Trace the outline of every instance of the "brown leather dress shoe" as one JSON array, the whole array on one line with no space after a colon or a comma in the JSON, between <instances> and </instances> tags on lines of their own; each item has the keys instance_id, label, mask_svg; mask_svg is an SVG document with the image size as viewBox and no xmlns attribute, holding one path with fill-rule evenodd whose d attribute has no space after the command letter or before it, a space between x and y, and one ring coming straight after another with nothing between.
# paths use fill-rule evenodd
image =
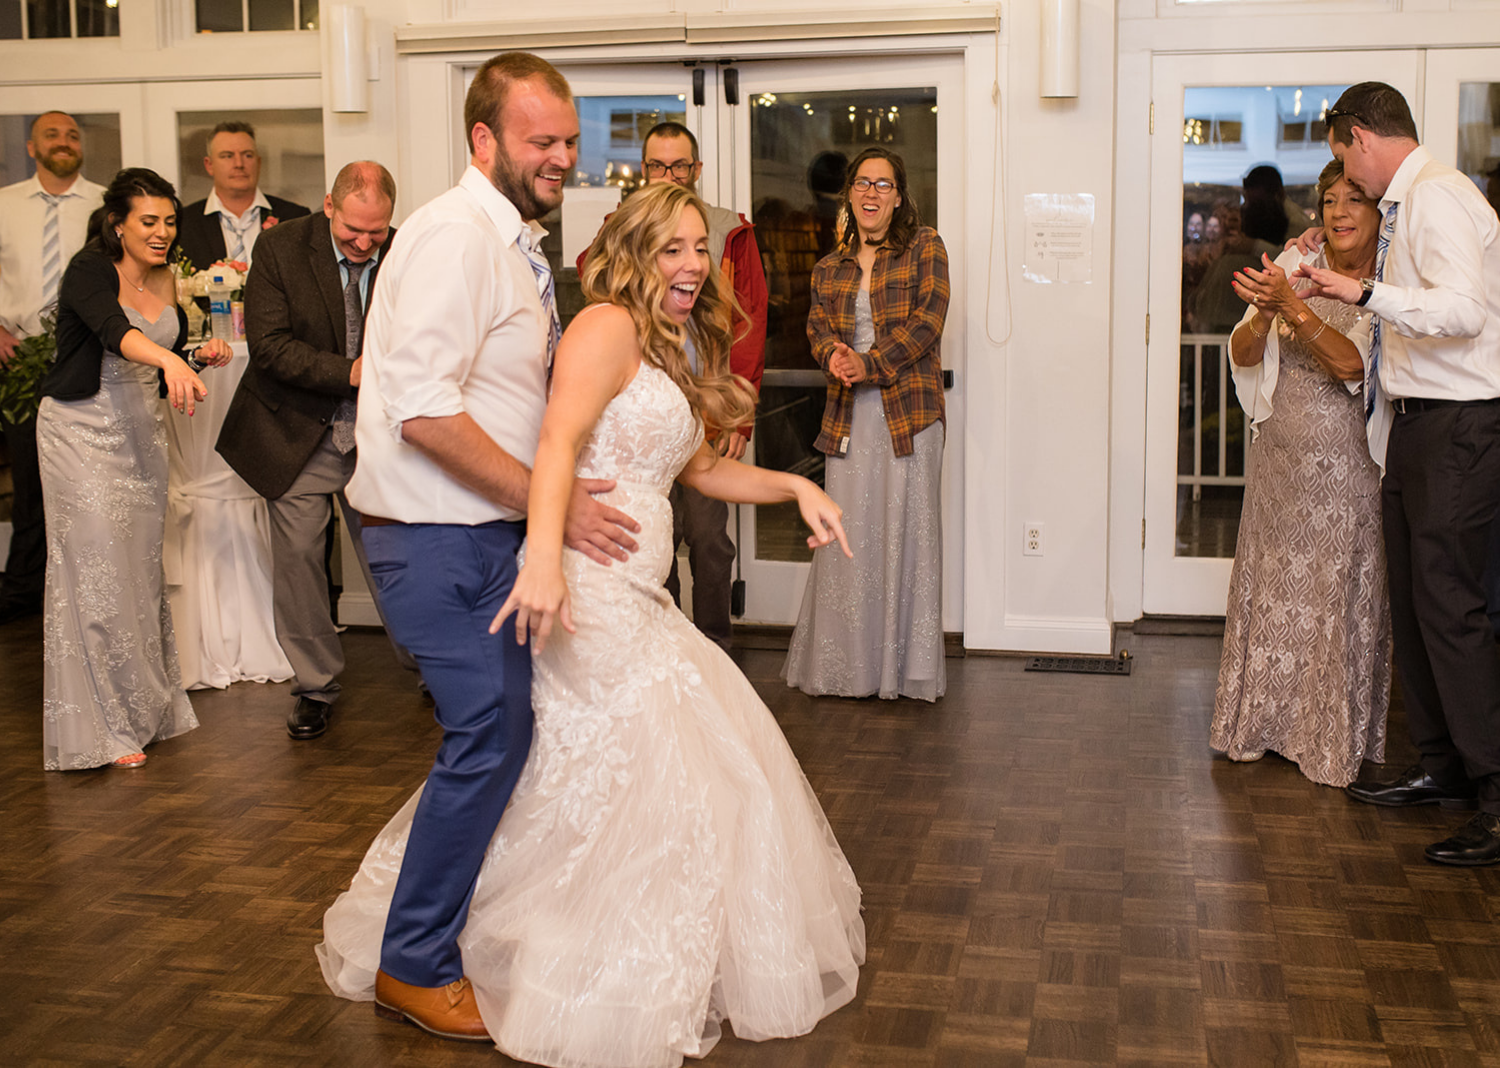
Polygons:
<instances>
[{"instance_id":1,"label":"brown leather dress shoe","mask_svg":"<svg viewBox=\"0 0 1500 1068\"><path fill-rule=\"evenodd\" d=\"M420 987L404 983L381 971L376 971L375 1002L377 1015L387 1019L406 1020L437 1036L451 1039L473 1041L489 1041L490 1037L479 1014L472 987L466 977L441 987Z\"/></svg>"}]
</instances>

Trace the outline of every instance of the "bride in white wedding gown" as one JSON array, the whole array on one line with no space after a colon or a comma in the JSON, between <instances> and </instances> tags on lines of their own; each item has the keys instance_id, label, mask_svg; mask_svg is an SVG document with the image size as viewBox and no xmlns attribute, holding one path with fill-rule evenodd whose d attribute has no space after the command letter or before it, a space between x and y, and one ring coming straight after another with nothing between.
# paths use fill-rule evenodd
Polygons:
<instances>
[{"instance_id":1,"label":"bride in white wedding gown","mask_svg":"<svg viewBox=\"0 0 1500 1068\"><path fill-rule=\"evenodd\" d=\"M755 504L796 499L817 547L845 542L837 506L807 480L715 457L702 426L741 426L754 408L748 389L728 374L729 296L708 253L703 207L691 192L664 182L636 193L606 224L588 257L583 286L594 305L574 319L559 349L530 495L528 542L514 592L492 629L515 610L516 637L533 637L535 735L528 762L489 848L459 943L484 1024L500 1051L518 1059L565 1068L669 1068L711 1050L726 1018L742 1039L800 1036L853 997L866 945L858 885L798 764L769 711L729 658L682 615L663 588L672 550L672 517L666 494L675 477L711 496ZM325 979L341 997L371 1000L386 916L416 801L414 796L376 838L350 888L327 912L318 953ZM605 500L640 522L639 551L607 568L562 545L563 519L574 476L616 481ZM692 342L706 374L692 375L682 347Z\"/></svg>"}]
</instances>

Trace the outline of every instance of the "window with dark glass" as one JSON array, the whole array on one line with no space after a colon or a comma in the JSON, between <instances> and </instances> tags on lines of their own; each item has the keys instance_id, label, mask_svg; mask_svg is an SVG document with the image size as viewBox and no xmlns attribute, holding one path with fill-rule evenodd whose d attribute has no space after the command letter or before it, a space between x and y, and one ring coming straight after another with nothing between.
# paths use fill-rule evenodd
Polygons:
<instances>
[{"instance_id":1,"label":"window with dark glass","mask_svg":"<svg viewBox=\"0 0 1500 1068\"><path fill-rule=\"evenodd\" d=\"M197 30L201 33L264 31L316 30L319 26L319 0L195 0Z\"/></svg>"}]
</instances>

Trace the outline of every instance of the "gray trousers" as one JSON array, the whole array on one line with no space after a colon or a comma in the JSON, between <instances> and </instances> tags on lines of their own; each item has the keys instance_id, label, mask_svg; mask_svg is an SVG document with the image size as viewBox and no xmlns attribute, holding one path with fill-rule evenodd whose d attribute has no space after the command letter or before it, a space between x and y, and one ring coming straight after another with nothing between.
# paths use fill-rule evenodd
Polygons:
<instances>
[{"instance_id":1,"label":"gray trousers","mask_svg":"<svg viewBox=\"0 0 1500 1068\"><path fill-rule=\"evenodd\" d=\"M380 612L362 541L359 513L348 504L343 491L354 471L356 454L340 454L326 433L308 462L282 497L267 501L270 520L273 576L273 612L276 636L295 673L292 694L331 703L338 697L344 656L332 616L324 564L326 529L331 518L332 498L337 497L363 575ZM415 660L392 640L401 666L415 670Z\"/></svg>"},{"instance_id":2,"label":"gray trousers","mask_svg":"<svg viewBox=\"0 0 1500 1068\"><path fill-rule=\"evenodd\" d=\"M675 603L680 604L680 582L677 571L676 549L686 540L692 576L693 621L700 631L728 652L731 645L731 586L735 547L727 532L728 508L726 503L703 495L688 487L674 482L669 495L673 510L674 532L674 553L671 570L665 584Z\"/></svg>"}]
</instances>

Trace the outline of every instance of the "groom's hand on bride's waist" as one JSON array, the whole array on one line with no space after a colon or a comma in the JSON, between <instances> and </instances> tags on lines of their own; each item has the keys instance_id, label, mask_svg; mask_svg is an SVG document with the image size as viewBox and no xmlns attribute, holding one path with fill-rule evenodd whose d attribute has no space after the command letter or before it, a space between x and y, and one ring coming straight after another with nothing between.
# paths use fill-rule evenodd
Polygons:
<instances>
[{"instance_id":1,"label":"groom's hand on bride's waist","mask_svg":"<svg viewBox=\"0 0 1500 1068\"><path fill-rule=\"evenodd\" d=\"M611 559L625 560L639 547L631 535L640 531L639 523L623 512L598 501L595 495L608 492L616 487L613 480L575 479L571 499L565 520L564 541L567 546L583 553L598 563L608 566Z\"/></svg>"}]
</instances>

